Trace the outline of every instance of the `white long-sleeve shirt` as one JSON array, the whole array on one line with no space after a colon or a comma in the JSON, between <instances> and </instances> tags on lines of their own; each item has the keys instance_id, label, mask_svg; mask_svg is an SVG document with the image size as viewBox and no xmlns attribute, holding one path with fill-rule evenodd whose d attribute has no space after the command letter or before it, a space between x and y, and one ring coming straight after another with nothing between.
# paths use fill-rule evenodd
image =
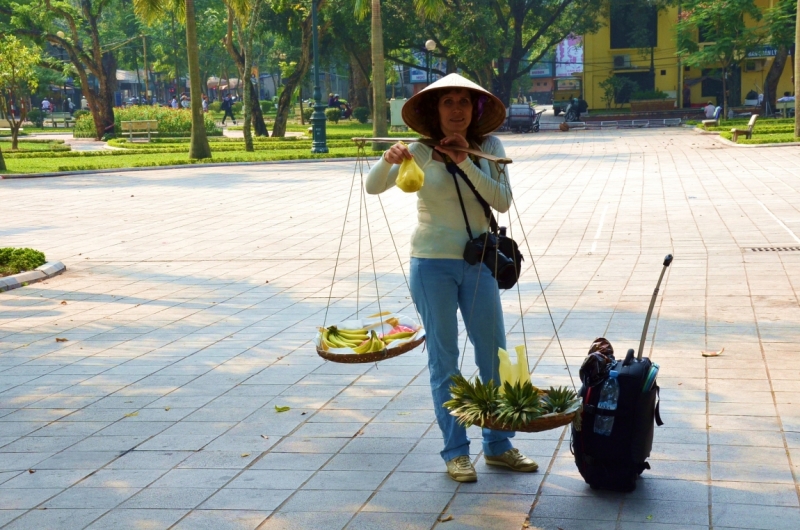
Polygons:
<instances>
[{"instance_id":1,"label":"white long-sleeve shirt","mask_svg":"<svg viewBox=\"0 0 800 530\"><path fill-rule=\"evenodd\" d=\"M432 159L433 149L421 143L411 143L409 149L425 176L424 185L417 193L418 224L411 238L411 256L419 258L462 259L465 245L469 238L453 177L447 170L444 163ZM507 212L511 203L511 191L507 168L504 176L499 174L495 165L484 159L480 159L480 169L467 157L458 166L467 176L478 192L492 207L500 212ZM366 181L365 187L368 194L378 194L393 188L401 166L389 163L382 156L380 161L373 166ZM488 230L489 224L482 207L461 176L456 176L473 236L477 237ZM480 147L482 151L500 157L505 157L505 152L499 138L488 136Z\"/></svg>"}]
</instances>

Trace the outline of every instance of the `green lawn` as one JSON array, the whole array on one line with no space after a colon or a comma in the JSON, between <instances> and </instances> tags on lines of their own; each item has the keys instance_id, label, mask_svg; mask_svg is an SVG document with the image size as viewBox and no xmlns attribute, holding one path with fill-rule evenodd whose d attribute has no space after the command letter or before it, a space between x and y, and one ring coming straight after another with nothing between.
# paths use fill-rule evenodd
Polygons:
<instances>
[{"instance_id":1,"label":"green lawn","mask_svg":"<svg viewBox=\"0 0 800 530\"><path fill-rule=\"evenodd\" d=\"M36 158L11 158L6 160L9 173L34 173L64 171L176 165L194 163L233 162L249 162L279 160L291 160L325 158L353 157L357 155L357 148L353 147L332 148L327 155L310 154L310 150L262 150L251 153L240 151L213 152L212 159L190 161L185 151L181 153L132 154L65 158L46 157Z\"/></svg>"}]
</instances>

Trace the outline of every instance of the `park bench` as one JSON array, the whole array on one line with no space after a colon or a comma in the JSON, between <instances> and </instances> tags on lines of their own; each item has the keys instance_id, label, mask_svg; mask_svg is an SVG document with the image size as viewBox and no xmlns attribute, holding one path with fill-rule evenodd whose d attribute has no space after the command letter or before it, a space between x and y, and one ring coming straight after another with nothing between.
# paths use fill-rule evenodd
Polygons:
<instances>
[{"instance_id":1,"label":"park bench","mask_svg":"<svg viewBox=\"0 0 800 530\"><path fill-rule=\"evenodd\" d=\"M61 123L66 127L74 124L74 120L69 112L52 112L46 116L44 122L45 124L49 123L52 127L57 128L59 123Z\"/></svg>"},{"instance_id":2,"label":"park bench","mask_svg":"<svg viewBox=\"0 0 800 530\"><path fill-rule=\"evenodd\" d=\"M0 131L11 131L11 124L8 120L4 119L0 119ZM20 127L19 131L23 131L23 127Z\"/></svg>"},{"instance_id":3,"label":"park bench","mask_svg":"<svg viewBox=\"0 0 800 530\"><path fill-rule=\"evenodd\" d=\"M705 127L719 126L719 120L721 115L722 109L721 105L715 108L713 119L702 120L702 125Z\"/></svg>"},{"instance_id":4,"label":"park bench","mask_svg":"<svg viewBox=\"0 0 800 530\"><path fill-rule=\"evenodd\" d=\"M153 134L158 135L158 124L157 120L135 120L133 121L121 121L121 129L123 134L128 134L130 140L133 140L133 135L147 135L148 142Z\"/></svg>"},{"instance_id":5,"label":"park bench","mask_svg":"<svg viewBox=\"0 0 800 530\"><path fill-rule=\"evenodd\" d=\"M754 113L750 118L746 129L731 128L732 137L732 141L737 142L738 137L741 135L745 135L746 139L751 139L754 127L756 122L759 115Z\"/></svg>"}]
</instances>

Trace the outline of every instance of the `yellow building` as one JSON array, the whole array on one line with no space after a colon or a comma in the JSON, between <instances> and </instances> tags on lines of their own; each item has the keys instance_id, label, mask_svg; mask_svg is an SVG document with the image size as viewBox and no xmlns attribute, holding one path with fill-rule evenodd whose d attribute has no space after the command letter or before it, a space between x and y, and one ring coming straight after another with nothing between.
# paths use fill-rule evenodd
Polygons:
<instances>
[{"instance_id":1,"label":"yellow building","mask_svg":"<svg viewBox=\"0 0 800 530\"><path fill-rule=\"evenodd\" d=\"M722 104L722 84L718 73L711 68L691 68L682 64L676 54L676 24L679 12L679 7L672 7L658 14L657 20L646 21L639 17L626 16L623 10L611 11L603 26L597 33L584 36L584 96L590 109L605 109L607 105L600 83L612 76L626 77L637 83L640 90L656 89L664 92L676 100L675 107L700 107L711 101L715 104ZM764 81L773 60L774 49L770 46L765 46L729 76L730 104L736 107L745 103L746 95L752 90L758 94L763 93ZM652 58L655 74L654 86L651 71L651 58L650 49L631 46L642 42L632 42L628 35L634 27L647 28L651 31L655 27L656 38ZM791 60L790 56L778 85L777 93L779 98L784 92L793 92ZM756 4L764 10L772 6L776 0L756 0ZM630 106L627 102L621 105L625 108ZM612 108L620 105L611 104Z\"/></svg>"}]
</instances>

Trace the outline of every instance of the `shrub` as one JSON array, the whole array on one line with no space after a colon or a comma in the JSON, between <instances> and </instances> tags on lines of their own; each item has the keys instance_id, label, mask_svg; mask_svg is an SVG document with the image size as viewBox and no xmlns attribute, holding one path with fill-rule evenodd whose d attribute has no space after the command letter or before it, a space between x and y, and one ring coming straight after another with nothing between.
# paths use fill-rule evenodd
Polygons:
<instances>
[{"instance_id":1,"label":"shrub","mask_svg":"<svg viewBox=\"0 0 800 530\"><path fill-rule=\"evenodd\" d=\"M235 114L241 114L243 106L243 105L241 101L236 101L232 106L232 112Z\"/></svg>"},{"instance_id":2,"label":"shrub","mask_svg":"<svg viewBox=\"0 0 800 530\"><path fill-rule=\"evenodd\" d=\"M664 92L659 90L643 90L641 91L636 91L631 94L630 100L648 100L667 99L668 95Z\"/></svg>"},{"instance_id":3,"label":"shrub","mask_svg":"<svg viewBox=\"0 0 800 530\"><path fill-rule=\"evenodd\" d=\"M369 116L369 109L365 107L358 107L353 110L353 117L355 117L358 122L363 124L368 122Z\"/></svg>"},{"instance_id":4,"label":"shrub","mask_svg":"<svg viewBox=\"0 0 800 530\"><path fill-rule=\"evenodd\" d=\"M338 123L341 116L341 111L337 108L329 108L325 110L325 114L328 122Z\"/></svg>"},{"instance_id":5,"label":"shrub","mask_svg":"<svg viewBox=\"0 0 800 530\"><path fill-rule=\"evenodd\" d=\"M76 120L82 116L92 114L87 110L75 110L73 114L73 118Z\"/></svg>"},{"instance_id":6,"label":"shrub","mask_svg":"<svg viewBox=\"0 0 800 530\"><path fill-rule=\"evenodd\" d=\"M315 109L311 108L304 107L303 110L302 114L305 121L311 120L310 119Z\"/></svg>"},{"instance_id":7,"label":"shrub","mask_svg":"<svg viewBox=\"0 0 800 530\"><path fill-rule=\"evenodd\" d=\"M126 108L116 108L114 113L115 121L115 131L117 135L121 134L121 122L136 120L158 120L158 134L165 136L191 136L191 111L187 109L176 110L165 107L141 106L133 106ZM76 121L73 134L77 138L94 137L95 133L94 123L91 115L83 115ZM215 126L213 118L209 114L205 114L203 119L207 135L218 135L222 132Z\"/></svg>"},{"instance_id":8,"label":"shrub","mask_svg":"<svg viewBox=\"0 0 800 530\"><path fill-rule=\"evenodd\" d=\"M272 101L268 100L261 100L260 103L262 113L266 113L265 114L270 112L274 109L274 105Z\"/></svg>"},{"instance_id":9,"label":"shrub","mask_svg":"<svg viewBox=\"0 0 800 530\"><path fill-rule=\"evenodd\" d=\"M215 112L221 112L221 101L217 100L218 101L211 102L208 107L210 111Z\"/></svg>"},{"instance_id":10,"label":"shrub","mask_svg":"<svg viewBox=\"0 0 800 530\"><path fill-rule=\"evenodd\" d=\"M37 127L43 127L44 118L44 114L41 110L37 108L32 108L27 114L27 119L31 122Z\"/></svg>"},{"instance_id":11,"label":"shrub","mask_svg":"<svg viewBox=\"0 0 800 530\"><path fill-rule=\"evenodd\" d=\"M13 248L8 247L4 248L0 248L0 276L5 275L15 274L20 272L32 270L46 263L45 255L41 252L28 248Z\"/></svg>"}]
</instances>

